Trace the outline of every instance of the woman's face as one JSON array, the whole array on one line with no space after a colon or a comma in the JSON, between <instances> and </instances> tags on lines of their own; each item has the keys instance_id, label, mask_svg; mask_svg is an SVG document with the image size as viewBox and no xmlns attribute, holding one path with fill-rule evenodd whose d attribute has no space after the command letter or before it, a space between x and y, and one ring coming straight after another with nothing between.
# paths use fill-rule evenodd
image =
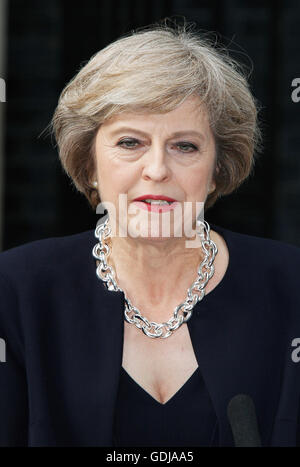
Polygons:
<instances>
[{"instance_id":1,"label":"woman's face","mask_svg":"<svg viewBox=\"0 0 300 467\"><path fill-rule=\"evenodd\" d=\"M196 202L204 203L209 193L215 189L215 183L213 179L216 151L214 139L208 120L206 110L201 105L198 97L190 96L184 103L174 110L164 114L141 114L128 112L120 114L103 123L96 134L95 149L97 172L94 179L97 179L100 198L108 210L110 219L113 217L117 227L122 228L131 236L141 236L158 240L172 235L175 219L180 215L183 222L184 203L193 207L192 226L203 205L196 212ZM154 213L133 202L134 199L147 194L162 195L178 200L176 206L172 211ZM171 233L163 235L157 233L153 235L155 228L152 224L158 221L162 225L169 224ZM127 196L127 208L119 207L120 194ZM114 206L115 211L105 204L108 200ZM123 217L125 208L127 212L127 219ZM135 230L140 234L131 234Z\"/></svg>"}]
</instances>

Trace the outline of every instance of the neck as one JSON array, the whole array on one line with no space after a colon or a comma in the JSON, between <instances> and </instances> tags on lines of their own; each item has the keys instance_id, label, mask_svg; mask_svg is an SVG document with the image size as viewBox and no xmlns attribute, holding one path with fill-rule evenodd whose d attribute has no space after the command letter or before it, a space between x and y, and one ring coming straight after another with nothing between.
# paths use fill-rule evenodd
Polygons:
<instances>
[{"instance_id":1,"label":"neck","mask_svg":"<svg viewBox=\"0 0 300 467\"><path fill-rule=\"evenodd\" d=\"M131 237L111 237L111 253L108 259L109 264L114 268L118 285L123 289L133 305L140 309L141 313L146 309L148 310L148 319L169 318L175 307L186 298L187 290L197 278L197 269L204 256L201 246L196 248L185 248L185 238L169 238L165 240L132 239Z\"/></svg>"}]
</instances>

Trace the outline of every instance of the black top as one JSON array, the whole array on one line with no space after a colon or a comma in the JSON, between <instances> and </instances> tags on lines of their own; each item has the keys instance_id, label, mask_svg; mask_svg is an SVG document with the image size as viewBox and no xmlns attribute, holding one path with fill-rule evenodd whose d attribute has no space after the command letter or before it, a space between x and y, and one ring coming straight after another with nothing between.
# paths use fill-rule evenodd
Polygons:
<instances>
[{"instance_id":1,"label":"black top","mask_svg":"<svg viewBox=\"0 0 300 467\"><path fill-rule=\"evenodd\" d=\"M0 362L0 446L113 446L113 427L123 355L125 293L109 291L96 275L96 262L91 252L97 242L93 230L63 237L55 237L34 241L0 253L0 361L6 348L5 361ZM220 446L234 446L234 440L227 414L228 403L236 394L248 394L254 402L260 434L263 446L300 446L300 251L298 247L274 240L242 234L211 224L211 228L221 234L229 248L229 265L221 282L194 306L192 317L187 323L196 359L218 419L218 442ZM167 407L153 406L158 409L164 410L181 401L199 380L193 378ZM201 430L202 412L198 428L199 443L203 441ZM202 387L203 397L197 398L203 409L204 388ZM189 398L190 403L196 404L196 398ZM208 430L207 435L209 440L213 430ZM188 434L191 444L196 441ZM182 415L188 408L186 403Z\"/></svg>"},{"instance_id":2,"label":"black top","mask_svg":"<svg viewBox=\"0 0 300 467\"><path fill-rule=\"evenodd\" d=\"M217 417L199 367L194 372L184 384L165 404L160 403L138 384L122 366L120 377L114 424L114 435L113 442L115 447L136 446L154 446L158 447L175 446L211 446L217 434Z\"/></svg>"}]
</instances>

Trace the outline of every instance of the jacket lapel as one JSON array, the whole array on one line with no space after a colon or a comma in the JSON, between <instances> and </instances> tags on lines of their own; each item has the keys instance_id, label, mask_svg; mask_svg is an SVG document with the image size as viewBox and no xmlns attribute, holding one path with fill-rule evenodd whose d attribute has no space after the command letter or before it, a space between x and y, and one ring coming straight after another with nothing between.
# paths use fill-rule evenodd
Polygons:
<instances>
[{"instance_id":1,"label":"jacket lapel","mask_svg":"<svg viewBox=\"0 0 300 467\"><path fill-rule=\"evenodd\" d=\"M222 307L216 295L212 292L195 305L192 318L187 322L195 354L219 421L219 442L221 446L233 446L234 442L230 425L227 416L227 406L232 397L238 394L247 394L252 398L255 406L262 443L266 446L270 442L272 427L280 393L280 385L284 351L284 340L280 334L281 325L278 317L274 316L268 308L267 303L262 299L260 303L245 294L244 303L240 299L238 290L233 287L234 280L231 285L226 289L227 295ZM274 340L278 336L277 347L274 347ZM272 323L272 332L270 332L270 323Z\"/></svg>"},{"instance_id":2,"label":"jacket lapel","mask_svg":"<svg viewBox=\"0 0 300 467\"><path fill-rule=\"evenodd\" d=\"M109 291L101 281L97 278L94 307L95 311L98 316L98 320L94 319L97 344L98 353L95 364L98 369L97 379L98 393L97 415L98 421L98 428L95 443L95 445L106 446L113 446L113 435L114 413L116 403L123 352L124 324L124 296L123 292Z\"/></svg>"},{"instance_id":3,"label":"jacket lapel","mask_svg":"<svg viewBox=\"0 0 300 467\"><path fill-rule=\"evenodd\" d=\"M282 369L284 364L283 356L286 342L282 334L282 320L279 313L273 313L269 304L268 291L264 288L253 290L252 283L259 284L259 279L252 277L255 273L245 268L244 257L233 253L233 241L237 244L236 248L243 252L243 245L238 245L238 238L232 240L227 231L221 230L230 248L232 262L225 288L224 280L213 290L194 306L192 317L187 323L196 358L214 406L219 424L219 445L224 446L233 446L234 442L230 425L227 418L227 406L232 397L238 394L248 394L254 401L263 446L271 441L272 427L280 395L280 385ZM99 397L100 402L98 444L104 446L112 446L114 415L122 360L124 331L124 292L108 291L93 271L91 306L99 320L95 334L100 343L97 361L100 376ZM244 281L240 281L241 270L246 277ZM277 342L276 348L273 341Z\"/></svg>"}]
</instances>

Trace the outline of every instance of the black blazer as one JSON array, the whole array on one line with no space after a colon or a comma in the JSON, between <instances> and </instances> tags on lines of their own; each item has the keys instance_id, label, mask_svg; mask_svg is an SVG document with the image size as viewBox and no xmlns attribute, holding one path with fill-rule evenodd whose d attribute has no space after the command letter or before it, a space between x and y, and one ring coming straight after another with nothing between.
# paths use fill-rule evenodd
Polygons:
<instances>
[{"instance_id":1,"label":"black blazer","mask_svg":"<svg viewBox=\"0 0 300 467\"><path fill-rule=\"evenodd\" d=\"M0 446L112 446L113 419L122 359L124 319L124 293L107 290L96 274L96 261L91 251L97 241L93 230L77 234L34 241L0 253L0 326L1 350L6 349L5 361L0 364ZM222 281L195 306L192 317L187 323L196 357L209 392L218 418L219 446L234 446L234 440L226 412L228 403L235 394L245 393L251 396L255 404L262 446L300 446L300 296L299 292L300 248L283 242L242 234L211 224L211 228L221 234L228 245L230 257L229 265Z\"/></svg>"}]
</instances>

